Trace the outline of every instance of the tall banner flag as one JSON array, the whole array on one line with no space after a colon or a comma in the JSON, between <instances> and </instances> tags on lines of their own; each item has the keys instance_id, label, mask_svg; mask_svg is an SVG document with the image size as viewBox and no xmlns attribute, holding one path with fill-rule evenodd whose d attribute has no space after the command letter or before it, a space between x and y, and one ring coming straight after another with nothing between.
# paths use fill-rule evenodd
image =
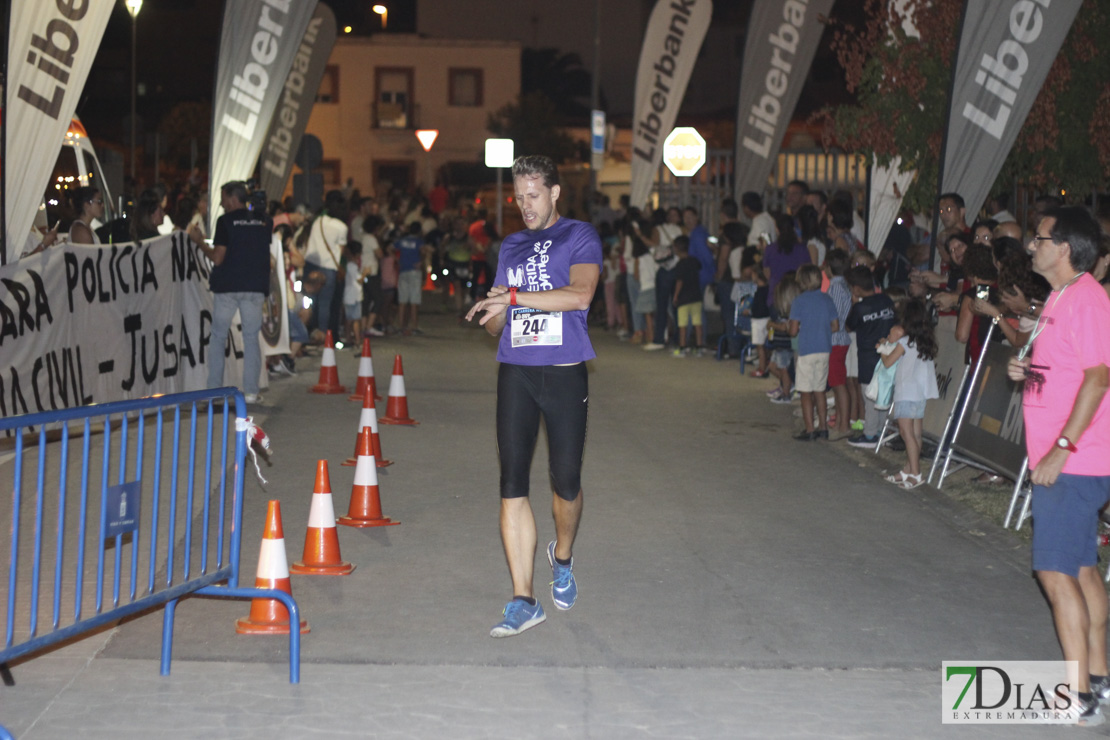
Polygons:
<instances>
[{"instance_id":1,"label":"tall banner flag","mask_svg":"<svg viewBox=\"0 0 1110 740\"><path fill-rule=\"evenodd\" d=\"M662 161L663 141L673 127L702 43L708 30L712 14L712 0L658 0L649 19L640 56L635 88L631 171L630 176L630 202L639 208L646 204L651 192L653 178Z\"/></svg>"},{"instance_id":2,"label":"tall banner flag","mask_svg":"<svg viewBox=\"0 0 1110 740\"><path fill-rule=\"evenodd\" d=\"M6 261L11 262L22 252L88 75L115 3L111 0L86 0L80 3L17 1L11 3L7 68L7 83L4 87L3 134L6 138L5 183L0 183L6 194L6 232L4 238Z\"/></svg>"},{"instance_id":3,"label":"tall banner flag","mask_svg":"<svg viewBox=\"0 0 1110 740\"><path fill-rule=\"evenodd\" d=\"M246 180L252 176L271 121L285 93L284 82L292 68L316 5L315 1L291 0L226 0L223 19L213 107L213 126L210 165L210 193L217 194L224 183L235 180ZM218 197L214 197L209 217L209 233L214 233L216 220L222 211L218 206Z\"/></svg>"},{"instance_id":4,"label":"tall banner flag","mask_svg":"<svg viewBox=\"0 0 1110 740\"><path fill-rule=\"evenodd\" d=\"M745 46L738 102L735 151L735 196L738 202L746 191L763 192L771 172L825 27L819 19L829 13L834 0L756 0L751 13Z\"/></svg>"},{"instance_id":5,"label":"tall banner flag","mask_svg":"<svg viewBox=\"0 0 1110 740\"><path fill-rule=\"evenodd\" d=\"M337 36L336 20L333 12L326 4L318 3L297 51L284 86L280 104L265 137L260 163L260 185L270 199L279 200L286 186L299 145L307 124L326 65Z\"/></svg>"},{"instance_id":6,"label":"tall banner flag","mask_svg":"<svg viewBox=\"0 0 1110 740\"><path fill-rule=\"evenodd\" d=\"M994 0L967 3L954 75L941 192L957 192L963 197L969 214L977 213L986 199L1042 86L1081 5L1083 0Z\"/></svg>"}]
</instances>

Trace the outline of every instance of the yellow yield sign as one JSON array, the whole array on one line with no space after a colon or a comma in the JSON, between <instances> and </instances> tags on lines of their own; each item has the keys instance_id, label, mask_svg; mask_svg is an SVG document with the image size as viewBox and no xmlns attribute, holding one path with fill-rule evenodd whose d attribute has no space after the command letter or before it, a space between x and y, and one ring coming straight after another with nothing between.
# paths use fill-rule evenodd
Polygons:
<instances>
[{"instance_id":1,"label":"yellow yield sign","mask_svg":"<svg viewBox=\"0 0 1110 740\"><path fill-rule=\"evenodd\" d=\"M691 177L705 164L707 151L706 142L698 132L692 127L679 127L672 130L664 141L663 150L663 162L676 177Z\"/></svg>"}]
</instances>

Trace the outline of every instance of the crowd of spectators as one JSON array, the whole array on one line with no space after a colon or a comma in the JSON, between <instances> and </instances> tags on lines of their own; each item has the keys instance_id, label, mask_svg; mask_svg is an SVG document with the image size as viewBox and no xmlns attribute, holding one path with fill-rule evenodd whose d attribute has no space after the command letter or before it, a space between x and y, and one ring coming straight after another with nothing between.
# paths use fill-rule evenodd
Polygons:
<instances>
[{"instance_id":1,"label":"crowd of spectators","mask_svg":"<svg viewBox=\"0 0 1110 740\"><path fill-rule=\"evenodd\" d=\"M1043 213L1061 204L1054 196L1039 197L1024 229L1015 221L1005 194L992 197L982 217L969 223L964 201L956 192L941 195L934 214L901 213L881 249L864 249L864 223L849 193L812 191L803 181L793 181L785 188L782 211L768 211L760 194L752 192L720 204L718 233L711 237L698 222L698 210L673 206L644 213L626 203L614 210L606 198L594 217L605 248L604 277L594 309L599 323L648 351L668 350L673 356L704 355L720 337L720 360L750 352L754 376L773 380L766 393L773 404L801 401L803 428L798 440L845 439L855 447L874 448L887 410L898 426L907 457L905 468L887 479L907 489L921 484L922 420L925 403L938 396L933 362L940 341L963 344L966 363L975 362L987 338L1019 347L1027 342L1050 290L1044 278L1034 272L1027 242ZM1091 272L1110 292L1110 248L1105 241ZM938 218L936 256L930 249L930 218ZM707 322L705 309L720 310L720 321ZM985 473L982 481L1005 480ZM1105 234L1110 218L1100 220Z\"/></svg>"},{"instance_id":2,"label":"crowd of spectators","mask_svg":"<svg viewBox=\"0 0 1110 740\"><path fill-rule=\"evenodd\" d=\"M784 190L781 210L768 210L760 193L749 192L720 204L715 235L706 230L694 205L641 210L599 195L591 214L604 248L603 270L591 315L595 323L647 351L683 357L715 354L721 360L749 352L754 376L773 380L766 393L774 404L803 400L803 439L843 438L860 447L874 445L881 417L866 393L881 360L877 349L894 324L902 325L907 305L921 306L935 327L938 316L955 316L952 339L964 344L967 363L977 357L987 336L1019 347L1028 339L1050 287L1033 269L1026 242L1044 211L1061 204L1054 196L1040 197L1025 229L1014 220L1005 194L992 198L982 218L969 223L963 198L952 192L939 197L935 215L902 213L880 251L864 248L864 224L850 193L813 190L803 181L792 181ZM330 190L316 212L290 198L265 204L284 249L292 356L270 362L272 372L289 373L299 352L322 341L326 332L359 350L361 336L420 335L420 308L427 298L459 317L492 286L501 239L493 222L467 199L454 204L448 190L438 183L428 194L393 192L381 197L365 196L352 187ZM180 229L199 245L207 238L208 193L199 175L171 189L159 185L139 191L126 218L95 228L104 217L103 196L94 188L75 189L63 239L86 244L148 238ZM816 275L836 314L814 339L812 323L795 316L816 316L809 294ZM1110 250L1105 245L1091 272L1109 289ZM928 227L932 215L938 218L937 257L932 259ZM815 391L814 363L832 401L824 414L826 393ZM924 341L918 334L898 355L912 354ZM904 474L918 475L912 459ZM876 313L883 317L875 326L866 326ZM803 387L798 387L798 366L803 366ZM878 311L858 308L882 302Z\"/></svg>"}]
</instances>

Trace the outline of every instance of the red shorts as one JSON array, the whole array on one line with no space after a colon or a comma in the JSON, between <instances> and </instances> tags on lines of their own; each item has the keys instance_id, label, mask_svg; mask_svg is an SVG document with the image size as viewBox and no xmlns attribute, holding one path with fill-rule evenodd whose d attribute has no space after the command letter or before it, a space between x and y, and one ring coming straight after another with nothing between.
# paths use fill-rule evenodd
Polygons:
<instances>
[{"instance_id":1,"label":"red shorts","mask_svg":"<svg viewBox=\"0 0 1110 740\"><path fill-rule=\"evenodd\" d=\"M845 385L847 377L846 360L849 345L835 345L831 347L828 375L828 384L829 388Z\"/></svg>"}]
</instances>

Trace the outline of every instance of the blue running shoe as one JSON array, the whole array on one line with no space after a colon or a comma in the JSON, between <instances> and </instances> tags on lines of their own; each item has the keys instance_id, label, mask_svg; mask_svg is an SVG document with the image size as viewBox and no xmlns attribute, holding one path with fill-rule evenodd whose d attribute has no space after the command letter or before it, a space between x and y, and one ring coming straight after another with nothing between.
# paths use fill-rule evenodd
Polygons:
<instances>
[{"instance_id":1,"label":"blue running shoe","mask_svg":"<svg viewBox=\"0 0 1110 740\"><path fill-rule=\"evenodd\" d=\"M538 601L534 606L522 600L513 598L506 606L503 611L504 619L490 630L490 636L495 638L506 637L516 635L546 620L546 615Z\"/></svg>"},{"instance_id":2,"label":"blue running shoe","mask_svg":"<svg viewBox=\"0 0 1110 740\"><path fill-rule=\"evenodd\" d=\"M553 573L553 580L551 584L552 598L555 606L561 610L568 610L575 604L578 593L575 579L572 571L573 565L573 557L570 565L564 566L555 561L555 552L556 542L552 541L546 549Z\"/></svg>"}]
</instances>

